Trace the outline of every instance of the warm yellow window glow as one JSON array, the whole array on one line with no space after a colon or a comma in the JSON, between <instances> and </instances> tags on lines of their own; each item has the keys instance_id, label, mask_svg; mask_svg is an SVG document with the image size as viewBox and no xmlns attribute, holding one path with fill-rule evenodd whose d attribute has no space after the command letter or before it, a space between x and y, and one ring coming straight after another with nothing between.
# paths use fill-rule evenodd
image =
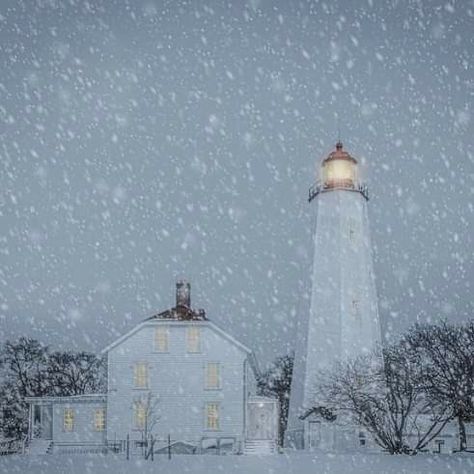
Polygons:
<instances>
[{"instance_id":1,"label":"warm yellow window glow","mask_svg":"<svg viewBox=\"0 0 474 474\"><path fill-rule=\"evenodd\" d=\"M206 389L220 389L220 363L208 363L206 367L206 383L205 385Z\"/></svg>"},{"instance_id":2,"label":"warm yellow window glow","mask_svg":"<svg viewBox=\"0 0 474 474\"><path fill-rule=\"evenodd\" d=\"M94 427L96 431L104 431L106 426L106 422L105 409L103 408L99 408L95 410L94 417Z\"/></svg>"},{"instance_id":3,"label":"warm yellow window glow","mask_svg":"<svg viewBox=\"0 0 474 474\"><path fill-rule=\"evenodd\" d=\"M64 431L71 432L74 430L74 418L75 414L73 409L71 408L65 408L63 414L63 423Z\"/></svg>"},{"instance_id":4,"label":"warm yellow window glow","mask_svg":"<svg viewBox=\"0 0 474 474\"><path fill-rule=\"evenodd\" d=\"M200 352L200 328L192 326L187 328L187 352L191 353L195 353Z\"/></svg>"},{"instance_id":5,"label":"warm yellow window glow","mask_svg":"<svg viewBox=\"0 0 474 474\"><path fill-rule=\"evenodd\" d=\"M210 403L206 403L206 425L207 429L212 430L218 430L219 428L219 404L214 402Z\"/></svg>"},{"instance_id":6,"label":"warm yellow window glow","mask_svg":"<svg viewBox=\"0 0 474 474\"><path fill-rule=\"evenodd\" d=\"M135 429L144 430L146 427L146 419L147 417L146 408L145 404L141 401L136 401L134 404L134 425Z\"/></svg>"},{"instance_id":7,"label":"warm yellow window glow","mask_svg":"<svg viewBox=\"0 0 474 474\"><path fill-rule=\"evenodd\" d=\"M355 170L355 165L353 162L345 160L333 160L325 163L323 169L323 180L325 184L336 185L340 184L343 185L348 184L352 184L356 181Z\"/></svg>"},{"instance_id":8,"label":"warm yellow window glow","mask_svg":"<svg viewBox=\"0 0 474 474\"><path fill-rule=\"evenodd\" d=\"M145 363L136 363L134 367L134 387L137 388L148 388L148 365Z\"/></svg>"},{"instance_id":9,"label":"warm yellow window glow","mask_svg":"<svg viewBox=\"0 0 474 474\"><path fill-rule=\"evenodd\" d=\"M158 327L155 329L155 333L154 348L156 352L168 352L168 328L164 327Z\"/></svg>"}]
</instances>

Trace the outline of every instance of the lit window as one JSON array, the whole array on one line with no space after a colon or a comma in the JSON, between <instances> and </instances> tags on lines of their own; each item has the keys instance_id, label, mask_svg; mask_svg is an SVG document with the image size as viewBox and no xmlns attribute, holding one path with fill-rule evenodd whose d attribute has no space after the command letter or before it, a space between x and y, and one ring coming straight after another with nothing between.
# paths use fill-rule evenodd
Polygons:
<instances>
[{"instance_id":1,"label":"lit window","mask_svg":"<svg viewBox=\"0 0 474 474\"><path fill-rule=\"evenodd\" d=\"M147 417L146 408L145 404L141 401L135 401L133 406L134 410L134 425L135 429L141 430L145 430Z\"/></svg>"},{"instance_id":2,"label":"lit window","mask_svg":"<svg viewBox=\"0 0 474 474\"><path fill-rule=\"evenodd\" d=\"M157 352L168 352L168 328L164 327L158 327L155 329L154 350Z\"/></svg>"},{"instance_id":3,"label":"lit window","mask_svg":"<svg viewBox=\"0 0 474 474\"><path fill-rule=\"evenodd\" d=\"M74 416L75 414L73 409L71 408L65 408L63 414L63 423L64 431L71 432L74 430Z\"/></svg>"},{"instance_id":4,"label":"lit window","mask_svg":"<svg viewBox=\"0 0 474 474\"><path fill-rule=\"evenodd\" d=\"M187 352L191 353L195 353L200 352L200 328L192 326L187 328Z\"/></svg>"},{"instance_id":5,"label":"lit window","mask_svg":"<svg viewBox=\"0 0 474 474\"><path fill-rule=\"evenodd\" d=\"M220 363L208 363L206 367L206 378L205 389L220 389Z\"/></svg>"},{"instance_id":6,"label":"lit window","mask_svg":"<svg viewBox=\"0 0 474 474\"><path fill-rule=\"evenodd\" d=\"M148 367L146 363L136 363L134 367L134 387L137 388L148 388Z\"/></svg>"},{"instance_id":7,"label":"lit window","mask_svg":"<svg viewBox=\"0 0 474 474\"><path fill-rule=\"evenodd\" d=\"M94 427L96 431L103 431L105 430L106 422L105 409L103 408L99 408L95 410L94 417Z\"/></svg>"},{"instance_id":8,"label":"lit window","mask_svg":"<svg viewBox=\"0 0 474 474\"><path fill-rule=\"evenodd\" d=\"M206 425L207 429L212 430L218 430L219 428L219 404L214 402L211 402L206 404Z\"/></svg>"}]
</instances>

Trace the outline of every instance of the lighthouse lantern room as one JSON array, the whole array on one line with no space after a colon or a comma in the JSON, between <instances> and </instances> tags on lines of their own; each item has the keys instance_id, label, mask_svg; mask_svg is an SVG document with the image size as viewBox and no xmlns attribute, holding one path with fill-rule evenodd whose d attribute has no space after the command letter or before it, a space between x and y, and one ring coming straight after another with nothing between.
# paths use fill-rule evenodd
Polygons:
<instances>
[{"instance_id":1,"label":"lighthouse lantern room","mask_svg":"<svg viewBox=\"0 0 474 474\"><path fill-rule=\"evenodd\" d=\"M359 192L368 200L368 192L367 187L360 182L358 163L356 159L343 149L343 144L339 141L336 145L336 149L329 154L323 161L318 171L318 178L315 184L310 188L309 195L309 202L321 192L336 189L340 189Z\"/></svg>"}]
</instances>

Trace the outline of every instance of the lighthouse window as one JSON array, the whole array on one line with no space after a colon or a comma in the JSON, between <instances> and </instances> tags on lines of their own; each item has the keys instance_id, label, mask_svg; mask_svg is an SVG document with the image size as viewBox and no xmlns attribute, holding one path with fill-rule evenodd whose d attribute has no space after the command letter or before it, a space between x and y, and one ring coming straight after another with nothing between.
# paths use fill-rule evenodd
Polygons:
<instances>
[{"instance_id":1,"label":"lighthouse window","mask_svg":"<svg viewBox=\"0 0 474 474\"><path fill-rule=\"evenodd\" d=\"M348 221L348 233L349 239L351 242L355 242L357 237L357 223L355 219L351 218L349 218Z\"/></svg>"}]
</instances>

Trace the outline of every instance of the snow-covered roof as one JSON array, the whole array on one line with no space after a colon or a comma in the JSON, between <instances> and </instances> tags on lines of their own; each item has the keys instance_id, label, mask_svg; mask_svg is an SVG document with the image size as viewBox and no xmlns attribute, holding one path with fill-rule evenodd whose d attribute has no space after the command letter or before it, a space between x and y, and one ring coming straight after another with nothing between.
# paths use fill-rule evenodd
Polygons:
<instances>
[{"instance_id":1,"label":"snow-covered roof","mask_svg":"<svg viewBox=\"0 0 474 474\"><path fill-rule=\"evenodd\" d=\"M169 309L157 314L146 319L149 320L155 320L153 319L168 320L191 321L207 320L207 318L204 310L200 309L196 310L184 305L178 304L173 308Z\"/></svg>"},{"instance_id":2,"label":"snow-covered roof","mask_svg":"<svg viewBox=\"0 0 474 474\"><path fill-rule=\"evenodd\" d=\"M154 326L158 324L175 325L179 326L186 325L202 325L210 328L237 347L248 354L252 354L252 351L246 346L230 335L214 323L206 319L194 320L181 320L156 318L152 317L140 323L110 344L101 351L101 354L105 354L120 344L144 327L150 326Z\"/></svg>"},{"instance_id":3,"label":"snow-covered roof","mask_svg":"<svg viewBox=\"0 0 474 474\"><path fill-rule=\"evenodd\" d=\"M61 396L49 396L29 397L25 397L25 401L28 403L49 403L54 402L61 403L98 402L105 402L107 399L107 394L79 394L81 395Z\"/></svg>"},{"instance_id":4,"label":"snow-covered roof","mask_svg":"<svg viewBox=\"0 0 474 474\"><path fill-rule=\"evenodd\" d=\"M273 404L279 401L276 397L261 396L257 395L253 395L253 396L248 397L248 403L269 403Z\"/></svg>"}]
</instances>

